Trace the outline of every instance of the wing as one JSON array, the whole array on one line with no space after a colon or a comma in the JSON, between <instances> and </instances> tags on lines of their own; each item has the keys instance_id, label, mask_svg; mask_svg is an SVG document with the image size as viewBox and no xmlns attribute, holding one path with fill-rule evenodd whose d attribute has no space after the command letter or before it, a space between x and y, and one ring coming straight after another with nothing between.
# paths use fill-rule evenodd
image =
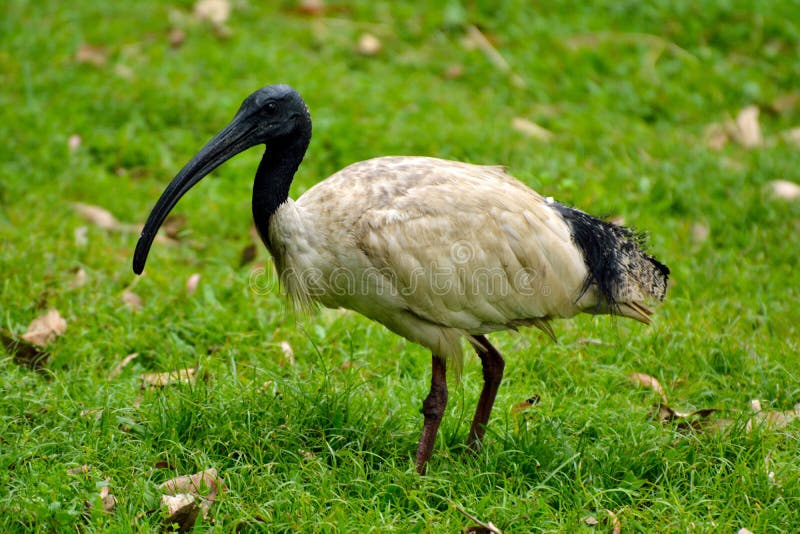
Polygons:
<instances>
[{"instance_id":1,"label":"wing","mask_svg":"<svg viewBox=\"0 0 800 534\"><path fill-rule=\"evenodd\" d=\"M379 191L353 224L354 239L374 270L388 279L408 312L432 323L477 334L529 324L542 327L547 318L572 316L580 311L577 302L587 276L587 271L581 255L571 240L569 229L564 221L545 199L505 173L502 168L470 165L428 158L398 158L407 160L382 173L377 186L392 189L382 196Z\"/></svg>"}]
</instances>

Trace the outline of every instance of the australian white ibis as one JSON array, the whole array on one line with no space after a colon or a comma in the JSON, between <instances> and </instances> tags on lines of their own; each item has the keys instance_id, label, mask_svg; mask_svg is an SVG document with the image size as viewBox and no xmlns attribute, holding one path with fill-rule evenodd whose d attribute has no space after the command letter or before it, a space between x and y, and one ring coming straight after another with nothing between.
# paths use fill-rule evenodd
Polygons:
<instances>
[{"instance_id":1,"label":"australian white ibis","mask_svg":"<svg viewBox=\"0 0 800 534\"><path fill-rule=\"evenodd\" d=\"M232 156L260 143L268 145L254 180L252 206L255 224L290 298L303 309L318 304L356 311L432 351L432 375L430 391L423 403L424 424L416 455L417 471L424 473L447 402L446 364L461 370L463 337L473 346L482 362L484 383L467 441L473 449L481 442L504 371L504 359L485 337L486 333L532 325L553 336L549 320L584 313L613 313L648 323L651 312L646 304L664 299L670 269L643 251L642 238L628 229L598 219L537 194L498 167L475 165L424 157L381 157L352 164L311 188L295 202L288 197L290 185L310 142L312 127L309 112L299 93L285 84L264 87L246 98L230 124L209 141L173 179L154 207L141 234L133 259L133 270L140 275L156 232L178 200L195 184Z\"/></svg>"}]
</instances>

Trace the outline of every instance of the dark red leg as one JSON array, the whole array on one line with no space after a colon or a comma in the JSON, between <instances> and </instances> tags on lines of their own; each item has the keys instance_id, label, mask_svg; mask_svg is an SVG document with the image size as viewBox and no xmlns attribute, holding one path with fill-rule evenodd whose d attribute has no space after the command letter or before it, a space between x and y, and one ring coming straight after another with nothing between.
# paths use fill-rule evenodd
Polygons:
<instances>
[{"instance_id":1,"label":"dark red leg","mask_svg":"<svg viewBox=\"0 0 800 534\"><path fill-rule=\"evenodd\" d=\"M467 444L472 450L476 450L483 437L500 384L502 380L505 363L501 355L489 342L484 336L474 336L480 344L475 345L476 351L482 362L484 385L478 402L468 438Z\"/></svg>"},{"instance_id":2,"label":"dark red leg","mask_svg":"<svg viewBox=\"0 0 800 534\"><path fill-rule=\"evenodd\" d=\"M416 458L417 470L420 475L425 475L427 461L431 455L438 429L447 404L448 396L446 377L446 364L442 358L432 355L432 374L430 391L423 403L422 412L424 416L424 424L417 451Z\"/></svg>"}]
</instances>

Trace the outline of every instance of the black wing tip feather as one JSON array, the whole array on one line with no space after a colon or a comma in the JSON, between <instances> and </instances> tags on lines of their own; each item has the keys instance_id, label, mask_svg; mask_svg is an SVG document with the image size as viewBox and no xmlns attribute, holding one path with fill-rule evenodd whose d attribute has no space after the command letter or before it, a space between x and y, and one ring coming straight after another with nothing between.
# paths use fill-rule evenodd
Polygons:
<instances>
[{"instance_id":1,"label":"black wing tip feather","mask_svg":"<svg viewBox=\"0 0 800 534\"><path fill-rule=\"evenodd\" d=\"M648 254L646 250L647 235L629 228L599 219L579 210L554 201L552 205L567 223L570 228L573 240L583 255L589 274L580 294L579 300L593 283L598 287L601 297L607 304L611 310L618 309L617 292L631 275L637 278L637 273L631 272L630 266L623 263L632 257L646 260L646 264L639 260L645 270L650 272L646 278L653 279L647 288L654 298L663 300L670 271L667 266Z\"/></svg>"}]
</instances>

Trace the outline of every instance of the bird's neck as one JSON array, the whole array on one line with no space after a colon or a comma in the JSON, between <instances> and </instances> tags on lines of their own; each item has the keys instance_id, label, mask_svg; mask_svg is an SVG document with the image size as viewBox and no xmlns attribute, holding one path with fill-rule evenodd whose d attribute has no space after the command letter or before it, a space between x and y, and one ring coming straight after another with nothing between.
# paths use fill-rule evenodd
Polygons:
<instances>
[{"instance_id":1,"label":"bird's neck","mask_svg":"<svg viewBox=\"0 0 800 534\"><path fill-rule=\"evenodd\" d=\"M271 141L259 165L256 175L253 188L252 208L255 225L262 240L272 253L272 248L269 241L269 224L272 216L278 208L282 204L288 199L289 191L293 178L304 156L310 140L310 132L283 140Z\"/></svg>"}]
</instances>

